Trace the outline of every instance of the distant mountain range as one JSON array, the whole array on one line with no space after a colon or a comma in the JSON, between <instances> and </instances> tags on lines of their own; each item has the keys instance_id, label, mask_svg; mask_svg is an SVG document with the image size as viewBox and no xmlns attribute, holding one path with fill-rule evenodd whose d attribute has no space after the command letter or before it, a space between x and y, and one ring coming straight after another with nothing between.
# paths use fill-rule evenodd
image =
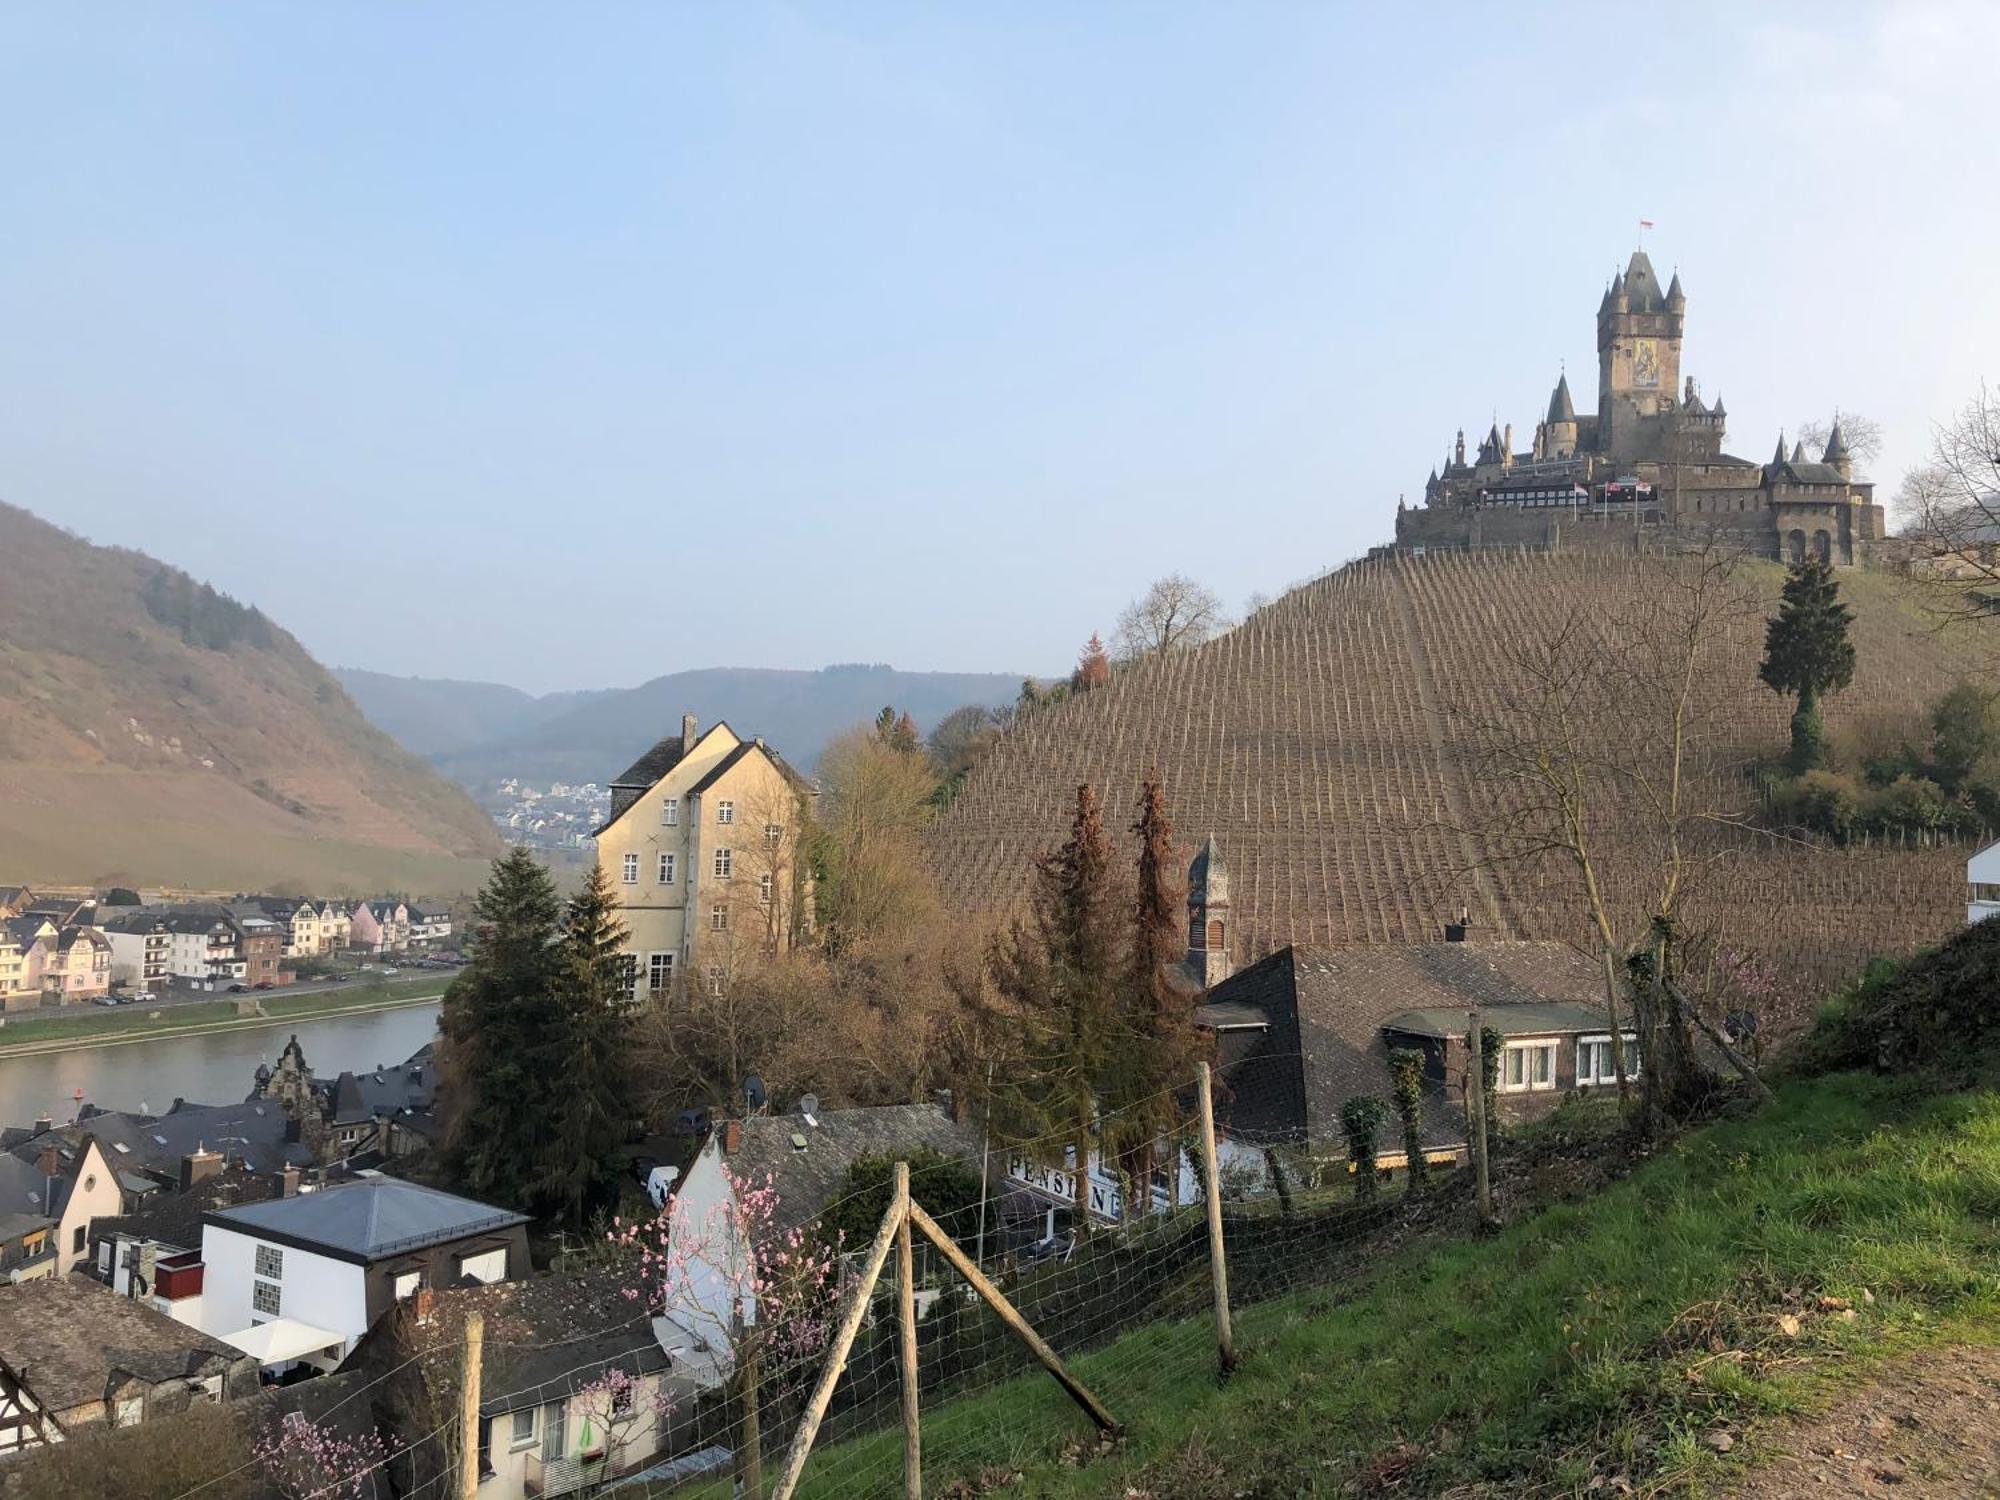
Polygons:
<instances>
[{"instance_id":1,"label":"distant mountain range","mask_svg":"<svg viewBox=\"0 0 2000 1500\"><path fill-rule=\"evenodd\" d=\"M503 848L490 820L462 791L366 720L338 683L293 637L265 615L140 552L93 544L13 506L0 506L0 880L271 890L331 895L388 890L449 896L475 887L483 862Z\"/></svg>"},{"instance_id":2,"label":"distant mountain range","mask_svg":"<svg viewBox=\"0 0 2000 1500\"><path fill-rule=\"evenodd\" d=\"M630 689L531 695L499 684L397 677L341 668L335 674L371 721L466 787L481 792L503 777L518 776L531 781L606 782L666 733L677 732L683 714L692 713L705 725L724 719L741 735L759 735L801 767L811 767L830 740L889 706L911 714L926 732L943 716L970 703L998 706L1016 698L1022 678L1019 674L903 672L884 665L841 665L808 670L713 668L667 674Z\"/></svg>"}]
</instances>

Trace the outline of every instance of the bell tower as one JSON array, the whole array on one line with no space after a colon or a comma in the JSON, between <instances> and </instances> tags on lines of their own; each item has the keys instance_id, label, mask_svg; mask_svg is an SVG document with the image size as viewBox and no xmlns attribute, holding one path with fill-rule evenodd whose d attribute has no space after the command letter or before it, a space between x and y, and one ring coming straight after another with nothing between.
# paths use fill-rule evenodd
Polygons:
<instances>
[{"instance_id":1,"label":"bell tower","mask_svg":"<svg viewBox=\"0 0 2000 1500\"><path fill-rule=\"evenodd\" d=\"M1188 951L1186 965L1196 982L1205 990L1228 978L1233 971L1229 948L1230 930L1230 877L1212 832L1190 866L1188 881Z\"/></svg>"},{"instance_id":2,"label":"bell tower","mask_svg":"<svg viewBox=\"0 0 2000 1500\"><path fill-rule=\"evenodd\" d=\"M1598 314L1599 398L1599 448L1615 459L1656 457L1662 427L1657 418L1673 409L1679 384L1686 301L1677 273L1664 291L1644 250L1635 250L1625 270L1617 275L1601 301Z\"/></svg>"}]
</instances>

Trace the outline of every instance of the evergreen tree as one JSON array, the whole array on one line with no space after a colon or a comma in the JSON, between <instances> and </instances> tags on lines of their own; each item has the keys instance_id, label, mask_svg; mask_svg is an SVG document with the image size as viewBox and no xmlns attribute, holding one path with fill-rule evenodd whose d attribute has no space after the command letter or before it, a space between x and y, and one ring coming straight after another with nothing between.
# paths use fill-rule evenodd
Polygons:
<instances>
[{"instance_id":1,"label":"evergreen tree","mask_svg":"<svg viewBox=\"0 0 2000 1500\"><path fill-rule=\"evenodd\" d=\"M1072 690L1079 693L1090 691L1108 682L1111 674L1110 660L1099 635L1094 632L1081 653L1070 680Z\"/></svg>"},{"instance_id":2,"label":"evergreen tree","mask_svg":"<svg viewBox=\"0 0 2000 1500\"><path fill-rule=\"evenodd\" d=\"M1121 978L1118 906L1102 815L1092 786L1079 785L1071 835L1062 848L1038 863L1027 923L1020 923L989 954L988 975L1005 1006L985 1018L999 1029L1015 1056L997 1077L989 1099L994 1130L1002 1137L1034 1148L1049 1163L1061 1164L1065 1145L1071 1154L1078 1235L1088 1232L1088 1152L1097 1103L1117 1040L1117 1000Z\"/></svg>"},{"instance_id":3,"label":"evergreen tree","mask_svg":"<svg viewBox=\"0 0 2000 1500\"><path fill-rule=\"evenodd\" d=\"M1178 965L1185 952L1185 893L1163 789L1156 769L1141 782L1139 815L1132 828L1139 841L1134 922L1121 995L1119 1041L1111 1056L1105 1103L1116 1119L1112 1137L1141 1206L1151 1178L1155 1143L1178 1123L1181 1114L1173 1092L1191 1077L1200 1049L1192 988L1177 981Z\"/></svg>"},{"instance_id":4,"label":"evergreen tree","mask_svg":"<svg viewBox=\"0 0 2000 1500\"><path fill-rule=\"evenodd\" d=\"M1768 622L1765 657L1760 670L1761 679L1776 692L1795 694L1798 702L1792 718L1791 768L1797 775L1823 766L1827 758L1825 733L1819 710L1820 697L1849 685L1855 668L1855 651L1848 635L1852 612L1841 602L1830 562L1812 559L1791 565L1778 613Z\"/></svg>"},{"instance_id":5,"label":"evergreen tree","mask_svg":"<svg viewBox=\"0 0 2000 1500\"><path fill-rule=\"evenodd\" d=\"M546 1102L547 1129L531 1193L540 1212L580 1226L589 1211L606 1206L616 1198L617 1154L636 1109L623 1014L630 995L629 956L622 950L628 932L618 917L618 903L608 875L598 864L566 908L556 984L557 1005L547 1065L534 1082Z\"/></svg>"},{"instance_id":6,"label":"evergreen tree","mask_svg":"<svg viewBox=\"0 0 2000 1500\"><path fill-rule=\"evenodd\" d=\"M476 900L469 944L471 961L446 991L440 1016L450 1119L446 1145L447 1161L457 1180L475 1195L515 1206L526 1204L547 1121L538 1106L548 1086L547 1064L557 1008L555 994L559 963L560 903L545 868L523 847L495 861L489 881Z\"/></svg>"}]
</instances>

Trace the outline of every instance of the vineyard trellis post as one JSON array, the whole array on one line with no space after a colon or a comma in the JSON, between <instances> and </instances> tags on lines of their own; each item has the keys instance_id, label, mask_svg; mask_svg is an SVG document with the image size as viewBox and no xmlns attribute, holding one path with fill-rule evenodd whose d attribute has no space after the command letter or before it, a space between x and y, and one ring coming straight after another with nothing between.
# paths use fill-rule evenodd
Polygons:
<instances>
[{"instance_id":1,"label":"vineyard trellis post","mask_svg":"<svg viewBox=\"0 0 2000 1500\"><path fill-rule=\"evenodd\" d=\"M1211 1066L1204 1060L1198 1064L1198 1083L1201 1143L1208 1233L1220 1375L1227 1376L1237 1365L1228 1292L1220 1187L1213 1112Z\"/></svg>"},{"instance_id":2,"label":"vineyard trellis post","mask_svg":"<svg viewBox=\"0 0 2000 1500\"><path fill-rule=\"evenodd\" d=\"M918 1392L918 1351L915 1305L914 1266L909 1214L905 1211L897 1225L899 1351L901 1408L905 1442L904 1468L906 1500L922 1500L920 1418ZM894 1197L909 1202L909 1166L901 1160L895 1164Z\"/></svg>"},{"instance_id":3,"label":"vineyard trellis post","mask_svg":"<svg viewBox=\"0 0 2000 1500\"><path fill-rule=\"evenodd\" d=\"M464 1322L463 1372L461 1382L459 1493L461 1500L475 1500L479 1479L480 1457L479 1427L483 1354L483 1314L475 1309L466 1315Z\"/></svg>"},{"instance_id":4,"label":"vineyard trellis post","mask_svg":"<svg viewBox=\"0 0 2000 1500\"><path fill-rule=\"evenodd\" d=\"M1104 1433L1117 1434L1120 1425L1013 1305L910 1194L907 1162L898 1162L890 1202L862 1264L851 1297L828 1348L825 1365L803 1412L771 1500L794 1500L817 1435L892 1249L907 1245L911 1228L923 1234ZM909 1296L901 1359L904 1384L903 1407L906 1423L915 1421L916 1385L914 1301L908 1250L904 1250L900 1272ZM912 1429L906 1429L906 1494L920 1495L919 1449Z\"/></svg>"}]
</instances>

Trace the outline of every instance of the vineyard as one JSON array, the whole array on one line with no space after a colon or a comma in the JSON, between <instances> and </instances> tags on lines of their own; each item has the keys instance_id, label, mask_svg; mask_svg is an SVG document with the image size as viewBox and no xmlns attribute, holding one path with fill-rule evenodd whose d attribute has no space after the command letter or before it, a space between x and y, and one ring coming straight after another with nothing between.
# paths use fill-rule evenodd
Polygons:
<instances>
[{"instance_id":1,"label":"vineyard","mask_svg":"<svg viewBox=\"0 0 2000 1500\"><path fill-rule=\"evenodd\" d=\"M1296 589L1205 647L1135 663L1102 688L1024 717L976 770L932 833L932 853L948 903L965 913L1001 916L1020 902L1034 860L1061 842L1078 782L1097 786L1114 830L1131 823L1140 776L1157 765L1184 846L1215 833L1233 877L1233 953L1239 965L1285 943L1349 946L1437 941L1443 920L1468 908L1478 936L1581 939L1587 919L1571 875L1558 859L1506 860L1480 829L1507 809L1508 788L1482 779L1479 729L1505 722L1528 694L1513 646L1552 638L1578 620L1604 622L1676 564L1654 559L1567 555L1445 554L1357 563ZM1744 564L1731 584L1739 605L1718 622L1700 689L1702 724L1691 797L1723 817L1700 843L1685 908L1718 949L1760 956L1813 987L1851 975L1867 958L1936 941L1962 920L1965 847L1899 845L1837 848L1725 826L1757 803L1747 767L1783 752L1789 706L1756 680L1764 623L1783 577L1775 565ZM1957 680L1990 674L1993 640L1940 634L1896 579L1857 572L1842 575L1859 661L1854 684L1827 704L1835 741L1921 735L1927 705ZM1650 846L1639 822L1607 803L1595 831L1621 923L1640 915Z\"/></svg>"}]
</instances>

